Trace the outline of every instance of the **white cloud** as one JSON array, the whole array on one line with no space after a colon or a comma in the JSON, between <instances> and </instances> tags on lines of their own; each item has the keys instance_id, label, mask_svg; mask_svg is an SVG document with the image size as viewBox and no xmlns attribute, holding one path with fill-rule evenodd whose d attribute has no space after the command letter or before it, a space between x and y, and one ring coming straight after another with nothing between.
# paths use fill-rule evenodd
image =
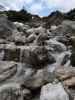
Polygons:
<instances>
[{"instance_id":1,"label":"white cloud","mask_svg":"<svg viewBox=\"0 0 75 100\"><path fill-rule=\"evenodd\" d=\"M40 12L43 8L41 4L42 3L38 4L34 4L29 8L31 9L29 9L31 13L35 14L39 14Z\"/></svg>"},{"instance_id":2,"label":"white cloud","mask_svg":"<svg viewBox=\"0 0 75 100\"><path fill-rule=\"evenodd\" d=\"M53 11L54 9L64 11L64 12L69 11L69 10L74 8L75 6L75 0L0 0L0 4L2 4L6 6L6 7L14 10L19 10L23 8L21 7L25 6L25 9L26 7L28 11L34 14L41 14L39 13L43 11L43 14L44 12L45 14L44 9L50 9L50 11Z\"/></svg>"},{"instance_id":3,"label":"white cloud","mask_svg":"<svg viewBox=\"0 0 75 100\"><path fill-rule=\"evenodd\" d=\"M24 2L27 4L32 3L34 1L32 0L25 0Z\"/></svg>"},{"instance_id":4,"label":"white cloud","mask_svg":"<svg viewBox=\"0 0 75 100\"><path fill-rule=\"evenodd\" d=\"M44 0L44 1L49 9L52 9L50 8L54 7L58 10L64 11L65 12L70 10L71 9L75 8L75 0Z\"/></svg>"},{"instance_id":5,"label":"white cloud","mask_svg":"<svg viewBox=\"0 0 75 100\"><path fill-rule=\"evenodd\" d=\"M9 0L0 0L0 3L4 3L2 4L6 6L4 7L9 7L9 9L18 10L19 10L23 7L24 1L25 0L11 0L13 1Z\"/></svg>"}]
</instances>

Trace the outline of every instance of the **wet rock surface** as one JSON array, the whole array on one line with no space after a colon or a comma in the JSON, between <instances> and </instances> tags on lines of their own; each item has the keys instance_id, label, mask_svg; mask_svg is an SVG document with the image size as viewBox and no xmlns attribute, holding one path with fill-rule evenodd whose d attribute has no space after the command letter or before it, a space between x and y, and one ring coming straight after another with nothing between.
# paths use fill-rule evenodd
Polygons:
<instances>
[{"instance_id":1,"label":"wet rock surface","mask_svg":"<svg viewBox=\"0 0 75 100\"><path fill-rule=\"evenodd\" d=\"M69 20L63 20L65 19L61 17L62 21L58 20L62 15L58 13L54 15L57 17L51 17L51 19L53 19L57 18L57 20L53 23L60 22L57 24L50 24L51 21L50 20L48 16L48 18L50 22L48 23L46 23L46 19L40 18L37 16L33 16L29 14L28 14L23 11L19 13L18 11L16 16L12 14L16 12L9 11L8 13L4 14L0 14L0 99L5 100L74 100L75 96L75 67L74 69L75 61L75 22L68 19ZM19 17L16 20L15 16ZM25 16L26 19L22 19ZM48 24L48 27L44 26ZM27 14L23 16L22 16L23 14ZM14 16L10 16L10 15L12 15ZM59 15L59 17L56 16ZM20 19L21 16L22 18Z\"/></svg>"},{"instance_id":2,"label":"wet rock surface","mask_svg":"<svg viewBox=\"0 0 75 100\"><path fill-rule=\"evenodd\" d=\"M68 95L64 89L61 83L55 84L50 84L50 83L42 87L41 92L40 100L69 100L69 96Z\"/></svg>"}]
</instances>

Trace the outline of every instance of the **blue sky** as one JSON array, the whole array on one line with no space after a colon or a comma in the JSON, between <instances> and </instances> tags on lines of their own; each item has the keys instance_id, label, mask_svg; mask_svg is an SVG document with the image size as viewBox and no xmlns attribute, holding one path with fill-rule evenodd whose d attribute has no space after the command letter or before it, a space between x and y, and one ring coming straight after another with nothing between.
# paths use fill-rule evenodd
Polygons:
<instances>
[{"instance_id":1,"label":"blue sky","mask_svg":"<svg viewBox=\"0 0 75 100\"><path fill-rule=\"evenodd\" d=\"M41 16L45 16L56 10L61 10L59 11L65 12L69 11L69 10L74 8L75 6L75 0L0 0L0 4L4 5L8 11L9 9L14 10L19 10L23 8L21 7L25 7L25 9L29 12L33 14L37 14Z\"/></svg>"}]
</instances>

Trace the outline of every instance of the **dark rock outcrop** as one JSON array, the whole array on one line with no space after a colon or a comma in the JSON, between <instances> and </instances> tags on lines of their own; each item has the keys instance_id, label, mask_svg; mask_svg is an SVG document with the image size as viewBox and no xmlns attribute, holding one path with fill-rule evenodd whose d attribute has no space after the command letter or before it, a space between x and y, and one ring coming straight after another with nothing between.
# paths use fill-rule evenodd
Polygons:
<instances>
[{"instance_id":1,"label":"dark rock outcrop","mask_svg":"<svg viewBox=\"0 0 75 100\"><path fill-rule=\"evenodd\" d=\"M8 39L12 36L13 32L14 29L15 31L15 25L14 27L13 23L8 20L6 15L5 14L1 14L0 17L0 38L4 39Z\"/></svg>"},{"instance_id":2,"label":"dark rock outcrop","mask_svg":"<svg viewBox=\"0 0 75 100\"><path fill-rule=\"evenodd\" d=\"M51 25L57 25L61 24L61 23L64 19L64 14L58 11L51 13L48 17L44 17L43 20L45 23L46 21L45 27L49 28Z\"/></svg>"}]
</instances>

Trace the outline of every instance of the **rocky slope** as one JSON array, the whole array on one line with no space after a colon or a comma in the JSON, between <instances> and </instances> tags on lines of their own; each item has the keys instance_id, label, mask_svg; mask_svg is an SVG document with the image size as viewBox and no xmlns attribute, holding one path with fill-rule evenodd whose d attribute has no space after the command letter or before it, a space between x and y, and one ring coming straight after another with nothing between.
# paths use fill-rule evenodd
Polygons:
<instances>
[{"instance_id":1,"label":"rocky slope","mask_svg":"<svg viewBox=\"0 0 75 100\"><path fill-rule=\"evenodd\" d=\"M54 14L50 17L42 18L36 15L35 16L28 13L22 10L21 12L9 11L0 12L0 100L75 100L75 66L74 68L75 62L75 51L74 53L75 47L75 21L73 21L66 17L64 19L64 13L62 18L60 14ZM53 20L53 25L51 21L51 20ZM58 20L60 21L58 24ZM60 20L61 17L62 20ZM48 26L48 27L45 26L49 25Z\"/></svg>"}]
</instances>

